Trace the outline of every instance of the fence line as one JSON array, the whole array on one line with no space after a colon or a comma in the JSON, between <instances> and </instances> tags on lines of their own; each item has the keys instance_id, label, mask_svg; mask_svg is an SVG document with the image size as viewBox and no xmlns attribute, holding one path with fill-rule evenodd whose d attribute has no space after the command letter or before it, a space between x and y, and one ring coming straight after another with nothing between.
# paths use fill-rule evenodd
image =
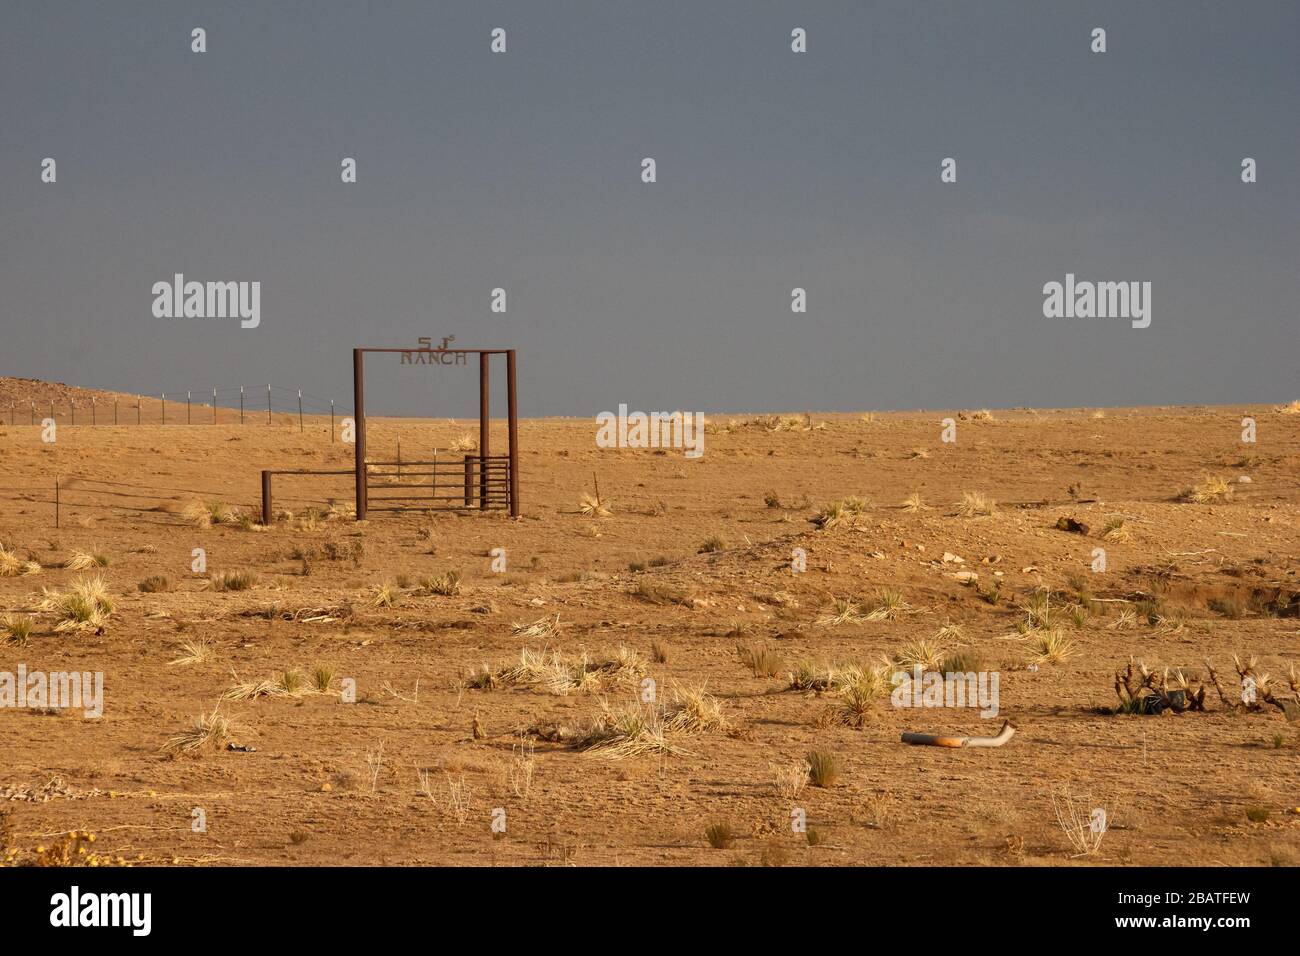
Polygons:
<instances>
[{"instance_id":1,"label":"fence line","mask_svg":"<svg viewBox=\"0 0 1300 956\"><path fill-rule=\"evenodd\" d=\"M275 415L288 416L305 431L305 416L330 416L332 439L339 419L352 415L352 407L301 390L268 384L264 389L260 386L215 386L202 389L168 389L157 394L140 394L101 400L95 397L86 400L66 399L61 403L51 399L25 401L14 399L0 405L0 424L40 426L47 418L59 424L81 425L206 424L275 424Z\"/></svg>"}]
</instances>

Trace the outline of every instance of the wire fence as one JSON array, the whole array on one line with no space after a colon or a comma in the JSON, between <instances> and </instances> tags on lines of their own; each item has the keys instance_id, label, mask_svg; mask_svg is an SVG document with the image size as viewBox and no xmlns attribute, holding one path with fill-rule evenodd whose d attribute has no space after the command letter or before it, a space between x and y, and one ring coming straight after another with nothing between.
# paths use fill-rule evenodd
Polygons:
<instances>
[{"instance_id":1,"label":"wire fence","mask_svg":"<svg viewBox=\"0 0 1300 956\"><path fill-rule=\"evenodd\" d=\"M154 394L78 399L11 400L0 403L0 421L13 426L24 425L39 426L48 418L61 425L113 426L144 425L262 425L290 424L304 430L306 416L328 416L333 421L352 414L352 408L298 389L269 385L264 388L257 386L220 386L201 389L170 389Z\"/></svg>"}]
</instances>

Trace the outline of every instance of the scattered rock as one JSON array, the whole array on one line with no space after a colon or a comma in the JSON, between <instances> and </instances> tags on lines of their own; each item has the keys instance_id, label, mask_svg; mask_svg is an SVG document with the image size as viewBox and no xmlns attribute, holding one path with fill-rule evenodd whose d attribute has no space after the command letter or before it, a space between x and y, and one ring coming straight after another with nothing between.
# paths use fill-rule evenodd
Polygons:
<instances>
[{"instance_id":1,"label":"scattered rock","mask_svg":"<svg viewBox=\"0 0 1300 956\"><path fill-rule=\"evenodd\" d=\"M1084 535L1089 534L1089 526L1071 517L1061 517L1057 521L1055 526L1057 530Z\"/></svg>"},{"instance_id":2,"label":"scattered rock","mask_svg":"<svg viewBox=\"0 0 1300 956\"><path fill-rule=\"evenodd\" d=\"M944 563L954 563L963 564L965 563L963 558L950 552L944 552L942 559Z\"/></svg>"}]
</instances>

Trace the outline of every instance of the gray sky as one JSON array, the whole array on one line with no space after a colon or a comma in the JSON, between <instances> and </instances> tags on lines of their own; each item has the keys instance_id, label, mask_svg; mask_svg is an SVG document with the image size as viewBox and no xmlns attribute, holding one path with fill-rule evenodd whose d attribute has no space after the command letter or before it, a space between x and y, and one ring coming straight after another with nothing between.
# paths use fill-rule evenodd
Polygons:
<instances>
[{"instance_id":1,"label":"gray sky","mask_svg":"<svg viewBox=\"0 0 1300 956\"><path fill-rule=\"evenodd\" d=\"M618 408L741 411L1269 402L1297 398L1297 304L1300 287L1300 3L1101 2L482 2L457 3L5 3L0 17L0 373L146 393L272 382L350 404L350 347L399 346L454 333L460 346L518 347L522 415L589 415ZM376 355L367 363L369 412L465 415L477 397L473 368L413 368ZM261 281L261 328L243 331L236 320L153 318L151 286L179 271L189 279ZM1123 319L1044 319L1042 286L1070 272L1085 280L1152 282L1152 326L1136 331ZM808 289L808 314L790 313L792 287ZM939 162L955 156L959 182L940 184ZM489 311L491 288L507 288L508 314ZM342 157L358 159L358 183L340 183ZM489 52L491 28L507 29L508 53ZM808 30L808 53L790 52L791 28ZM208 53L190 52L192 27L207 29ZM1106 27L1108 53L1089 52L1094 26ZM1239 181L1244 156L1258 160L1258 183ZM40 183L40 161L57 159L58 183ZM658 183L639 181L644 156L657 159Z\"/></svg>"}]
</instances>

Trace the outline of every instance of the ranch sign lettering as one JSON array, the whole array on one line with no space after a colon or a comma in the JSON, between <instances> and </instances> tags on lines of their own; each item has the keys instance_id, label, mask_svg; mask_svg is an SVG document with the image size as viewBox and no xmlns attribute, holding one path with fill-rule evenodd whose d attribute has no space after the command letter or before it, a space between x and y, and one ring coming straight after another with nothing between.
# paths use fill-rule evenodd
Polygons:
<instances>
[{"instance_id":1,"label":"ranch sign lettering","mask_svg":"<svg viewBox=\"0 0 1300 956\"><path fill-rule=\"evenodd\" d=\"M448 350L449 344L454 341L455 336L448 336L443 338L436 351L401 351L400 356L400 364L405 365L410 364L467 365L467 353L463 351L454 351ZM431 338L421 336L418 340L418 350L429 350L434 349Z\"/></svg>"}]
</instances>

